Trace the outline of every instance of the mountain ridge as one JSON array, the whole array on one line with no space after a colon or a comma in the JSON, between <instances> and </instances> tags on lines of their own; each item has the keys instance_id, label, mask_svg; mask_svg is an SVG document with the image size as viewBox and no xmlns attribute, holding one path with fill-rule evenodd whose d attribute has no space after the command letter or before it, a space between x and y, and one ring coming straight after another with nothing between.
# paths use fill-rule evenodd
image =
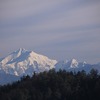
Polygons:
<instances>
[{"instance_id":1,"label":"mountain ridge","mask_svg":"<svg viewBox=\"0 0 100 100\"><path fill-rule=\"evenodd\" d=\"M6 72L5 73L9 74L9 73L13 75L17 75L18 76L23 75L27 73L28 74L33 74L29 72L29 68L31 72L31 69L34 73L34 71L39 72L40 72L51 69L52 68L54 68L54 64L55 65L57 61L56 60L52 60L45 56L35 53L36 52L26 50L22 48L18 49L17 51L15 51L7 56L8 57L4 57L0 62L0 67L1 65L0 69L2 69Z\"/></svg>"},{"instance_id":2,"label":"mountain ridge","mask_svg":"<svg viewBox=\"0 0 100 100\"><path fill-rule=\"evenodd\" d=\"M100 73L100 63L96 64L89 64L84 61L85 62L79 62L74 58L70 60L60 61L53 60L47 57L40 54L38 54L33 51L29 51L23 48L21 48L13 52L7 56L3 58L0 59L0 76L4 76L3 75L7 77L8 74L9 76L12 75L16 76L21 77L24 75L28 75L32 76L34 72L37 73L39 73L45 71L49 71L51 69L55 68L56 72L57 71L60 69L70 71L77 71L86 70L84 71L88 72L92 69L97 69ZM11 76L11 80L12 80L12 76ZM5 82L6 84L6 81Z\"/></svg>"}]
</instances>

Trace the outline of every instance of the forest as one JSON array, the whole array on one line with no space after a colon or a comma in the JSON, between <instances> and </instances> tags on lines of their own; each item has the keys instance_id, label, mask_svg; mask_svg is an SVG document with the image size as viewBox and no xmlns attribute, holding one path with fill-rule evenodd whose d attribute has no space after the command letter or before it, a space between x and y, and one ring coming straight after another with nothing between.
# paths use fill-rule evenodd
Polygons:
<instances>
[{"instance_id":1,"label":"forest","mask_svg":"<svg viewBox=\"0 0 100 100\"><path fill-rule=\"evenodd\" d=\"M54 71L56 70L54 69L52 69L51 71L38 73L38 74L34 72L33 76L32 77L28 76L24 76L18 81L11 84L3 85L5 86L0 86L0 100L100 100L100 75L97 70L92 69L89 73L87 73L83 70L78 72L68 72L65 70Z\"/></svg>"}]
</instances>

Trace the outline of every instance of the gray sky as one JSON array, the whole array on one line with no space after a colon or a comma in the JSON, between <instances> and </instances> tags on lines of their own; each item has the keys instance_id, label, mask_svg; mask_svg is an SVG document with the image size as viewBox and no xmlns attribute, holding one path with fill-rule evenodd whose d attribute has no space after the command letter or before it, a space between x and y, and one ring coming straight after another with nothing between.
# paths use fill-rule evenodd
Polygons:
<instances>
[{"instance_id":1,"label":"gray sky","mask_svg":"<svg viewBox=\"0 0 100 100\"><path fill-rule=\"evenodd\" d=\"M0 0L0 57L3 57L16 50L20 48L26 48L24 49L32 50L36 52L47 56L53 59L60 60L70 59L75 58L79 60L80 61L86 61L89 63L95 63L100 62L100 0Z\"/></svg>"}]
</instances>

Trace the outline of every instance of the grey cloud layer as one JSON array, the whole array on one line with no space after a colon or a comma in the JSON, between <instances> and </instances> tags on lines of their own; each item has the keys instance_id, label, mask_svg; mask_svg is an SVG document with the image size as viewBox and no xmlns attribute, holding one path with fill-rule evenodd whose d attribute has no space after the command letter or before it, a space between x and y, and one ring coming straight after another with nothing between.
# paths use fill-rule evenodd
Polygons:
<instances>
[{"instance_id":1,"label":"grey cloud layer","mask_svg":"<svg viewBox=\"0 0 100 100\"><path fill-rule=\"evenodd\" d=\"M3 56L5 52L17 49L17 48L22 47L35 50L45 54L45 52L48 56L53 57L56 59L61 59L60 55L61 56L65 59L66 57L68 58L72 58L73 56L80 59L85 58L90 62L99 62L100 58L99 54L100 48L99 44L100 42L99 37L100 39L100 10L99 12L100 6L100 1L98 0L8 0L1 0L0 3L0 46L1 50L0 52L2 56ZM50 53L53 52L54 50L54 53ZM65 55L66 52L66 56Z\"/></svg>"}]
</instances>

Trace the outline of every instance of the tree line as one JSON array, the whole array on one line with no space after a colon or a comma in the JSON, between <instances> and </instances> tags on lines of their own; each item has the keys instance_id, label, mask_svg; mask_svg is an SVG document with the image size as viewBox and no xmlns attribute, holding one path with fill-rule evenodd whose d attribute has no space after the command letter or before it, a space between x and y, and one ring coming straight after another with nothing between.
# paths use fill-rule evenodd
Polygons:
<instances>
[{"instance_id":1,"label":"tree line","mask_svg":"<svg viewBox=\"0 0 100 100\"><path fill-rule=\"evenodd\" d=\"M5 86L0 86L0 100L100 100L100 74L98 74L98 71L93 69L87 74L84 70L77 72L67 72L66 70L62 70L56 71L53 69L47 72L44 72L37 74L38 73L34 73L32 77L28 76L24 76L18 81L11 84L3 85Z\"/></svg>"}]
</instances>

